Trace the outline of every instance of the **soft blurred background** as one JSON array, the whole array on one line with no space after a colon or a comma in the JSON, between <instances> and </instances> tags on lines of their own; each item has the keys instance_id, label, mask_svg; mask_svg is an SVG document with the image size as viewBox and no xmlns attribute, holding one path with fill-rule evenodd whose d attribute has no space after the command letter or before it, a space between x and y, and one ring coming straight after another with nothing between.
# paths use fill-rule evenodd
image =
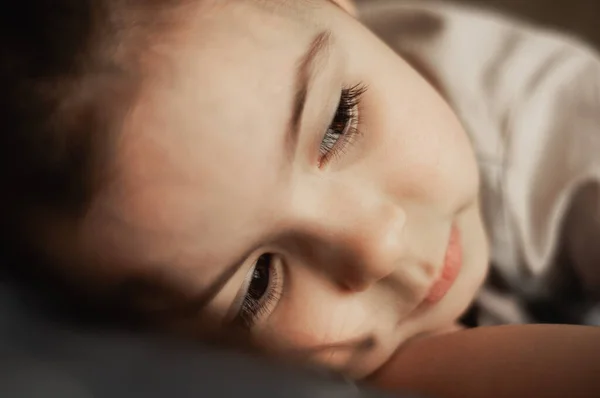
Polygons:
<instances>
[{"instance_id":1,"label":"soft blurred background","mask_svg":"<svg viewBox=\"0 0 600 398\"><path fill-rule=\"evenodd\" d=\"M569 32L594 44L596 48L600 50L600 0L437 0L452 3L473 5L482 8L498 10L506 14L511 14L523 19L531 21L535 23ZM355 0L359 2L367 2L371 0Z\"/></svg>"}]
</instances>

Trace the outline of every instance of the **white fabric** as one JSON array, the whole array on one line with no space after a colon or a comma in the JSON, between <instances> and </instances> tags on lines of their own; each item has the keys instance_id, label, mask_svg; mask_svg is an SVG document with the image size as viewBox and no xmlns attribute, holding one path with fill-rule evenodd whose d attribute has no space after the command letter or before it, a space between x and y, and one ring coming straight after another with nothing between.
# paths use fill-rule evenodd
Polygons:
<instances>
[{"instance_id":1,"label":"white fabric","mask_svg":"<svg viewBox=\"0 0 600 398\"><path fill-rule=\"evenodd\" d=\"M568 300L574 312L583 311L600 296L600 60L596 51L574 38L490 13L427 1L371 0L361 4L360 17L371 29L434 81L459 115L472 140L482 172L482 200L485 220L492 245L491 260L495 271L511 288L504 291L488 284L478 298L483 310L479 324L520 323L535 321L523 303L540 301L553 302L561 307L564 297L569 298L568 274L574 274L582 295L578 300ZM581 319L599 319L588 312L581 315Z\"/></svg>"}]
</instances>

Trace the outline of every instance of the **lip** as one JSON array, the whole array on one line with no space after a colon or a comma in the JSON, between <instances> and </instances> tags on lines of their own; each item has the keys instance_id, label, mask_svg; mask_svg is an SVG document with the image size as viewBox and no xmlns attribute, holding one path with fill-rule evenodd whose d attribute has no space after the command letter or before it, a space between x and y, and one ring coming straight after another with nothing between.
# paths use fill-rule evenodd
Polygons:
<instances>
[{"instance_id":1,"label":"lip","mask_svg":"<svg viewBox=\"0 0 600 398\"><path fill-rule=\"evenodd\" d=\"M463 264L460 232L457 227L453 224L444 260L444 262L441 274L429 291L423 302L425 304L435 304L442 300L447 294L454 284L460 273Z\"/></svg>"}]
</instances>

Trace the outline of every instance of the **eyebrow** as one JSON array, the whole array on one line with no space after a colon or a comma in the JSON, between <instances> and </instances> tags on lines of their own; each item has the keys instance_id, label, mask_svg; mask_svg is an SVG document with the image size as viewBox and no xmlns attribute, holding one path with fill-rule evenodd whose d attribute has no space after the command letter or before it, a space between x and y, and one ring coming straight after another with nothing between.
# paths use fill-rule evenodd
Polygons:
<instances>
[{"instance_id":1,"label":"eyebrow","mask_svg":"<svg viewBox=\"0 0 600 398\"><path fill-rule=\"evenodd\" d=\"M301 123L306 103L308 93L308 89L313 73L315 61L320 55L324 54L329 47L331 42L331 33L328 29L318 34L313 40L307 51L297 63L294 100L293 98L291 117L288 124L288 128L286 138L286 147L291 159L294 157L299 139Z\"/></svg>"},{"instance_id":2,"label":"eyebrow","mask_svg":"<svg viewBox=\"0 0 600 398\"><path fill-rule=\"evenodd\" d=\"M308 89L312 75L313 67L315 60L329 48L331 40L331 32L328 30L324 30L317 35L312 41L308 49L297 63L295 86L296 87L291 116L289 123L286 141L288 150L292 157L296 152L301 122L306 103ZM212 301L231 277L238 271L247 255L244 258L237 261L226 269L224 273L217 278L215 282L208 286L203 294L201 295L191 304L191 308L198 312Z\"/></svg>"},{"instance_id":3,"label":"eyebrow","mask_svg":"<svg viewBox=\"0 0 600 398\"><path fill-rule=\"evenodd\" d=\"M295 76L295 91L293 99L291 117L288 124L288 129L286 137L286 146L289 153L293 158L296 151L302 118L305 108L308 90L313 72L313 66L316 60L330 45L331 31L325 30L317 35L312 41L308 49L298 61ZM147 311L151 315L163 318L173 318L191 316L199 313L216 297L223 287L240 268L249 254L245 253L243 257L228 266L222 274L217 277L215 281L205 288L203 292L193 297L185 298L180 296L173 305L167 305L164 309ZM167 296L178 297L175 287L166 284L154 275L136 276L119 287L119 296L121 300L134 301L136 296Z\"/></svg>"}]
</instances>

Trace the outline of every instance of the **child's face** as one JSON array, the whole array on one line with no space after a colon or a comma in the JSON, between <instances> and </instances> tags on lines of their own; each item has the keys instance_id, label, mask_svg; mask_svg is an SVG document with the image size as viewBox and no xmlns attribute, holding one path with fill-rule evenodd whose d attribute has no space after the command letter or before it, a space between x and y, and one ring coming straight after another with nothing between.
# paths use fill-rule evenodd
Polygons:
<instances>
[{"instance_id":1,"label":"child's face","mask_svg":"<svg viewBox=\"0 0 600 398\"><path fill-rule=\"evenodd\" d=\"M470 144L456 117L432 87L399 57L347 13L325 1L286 3L270 6L238 1L189 16L193 23L181 31L173 48L155 50L167 59L130 114L119 145L114 183L99 197L82 230L83 242L88 258L98 259L114 275L156 275L191 297L198 297L198 318L202 327L225 333L234 331L249 335L253 343L273 354L306 357L361 378L378 367L407 339L449 327L467 307L484 277L487 261L486 243L478 208L478 172Z\"/></svg>"}]
</instances>

